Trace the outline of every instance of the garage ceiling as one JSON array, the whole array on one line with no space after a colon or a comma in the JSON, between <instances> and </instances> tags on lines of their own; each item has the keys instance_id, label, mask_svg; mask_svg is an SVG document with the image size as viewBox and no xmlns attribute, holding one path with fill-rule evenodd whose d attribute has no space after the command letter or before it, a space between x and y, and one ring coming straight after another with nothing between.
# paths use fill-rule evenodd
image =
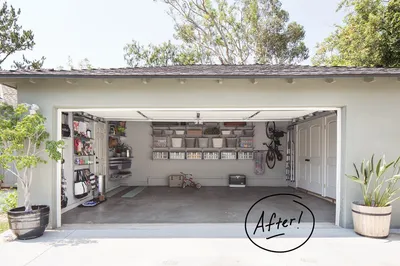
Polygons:
<instances>
[{"instance_id":1,"label":"garage ceiling","mask_svg":"<svg viewBox=\"0 0 400 266\"><path fill-rule=\"evenodd\" d=\"M241 110L235 111L187 111L189 110L179 111L171 110L153 111L145 110L141 111L122 109L124 110L112 109L105 111L90 111L89 113L95 116L103 118L107 120L116 120L116 119L132 121L196 121L200 122L219 121L265 121L269 120L278 121L280 120L287 121L314 113L310 110L295 110L279 111L275 110L261 111L254 110L250 111L245 111Z\"/></svg>"}]
</instances>

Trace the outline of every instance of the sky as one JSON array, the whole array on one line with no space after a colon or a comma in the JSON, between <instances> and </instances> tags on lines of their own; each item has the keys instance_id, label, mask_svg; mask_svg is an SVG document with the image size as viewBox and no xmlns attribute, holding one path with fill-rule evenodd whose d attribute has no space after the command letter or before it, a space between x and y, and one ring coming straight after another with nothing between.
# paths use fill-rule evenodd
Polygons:
<instances>
[{"instance_id":1,"label":"sky","mask_svg":"<svg viewBox=\"0 0 400 266\"><path fill-rule=\"evenodd\" d=\"M173 40L173 21L167 14L166 4L157 3L152 0L37 0L8 0L9 4L21 9L19 24L25 29L32 29L36 45L32 51L23 53L30 59L35 58L46 57L44 68L56 68L60 66L67 67L68 57L72 58L74 65L83 59L88 58L93 67L100 68L125 67L123 47L133 39L143 44L153 43L158 44L168 40ZM335 11L340 0L281 0L283 8L289 12L291 21L295 21L305 27L306 33L305 41L311 56L315 53L315 46L331 33L334 29L334 25L342 22L343 14ZM7 60L1 68L10 68L13 60L22 58L22 53L18 53ZM309 59L302 64L311 64Z\"/></svg>"}]
</instances>

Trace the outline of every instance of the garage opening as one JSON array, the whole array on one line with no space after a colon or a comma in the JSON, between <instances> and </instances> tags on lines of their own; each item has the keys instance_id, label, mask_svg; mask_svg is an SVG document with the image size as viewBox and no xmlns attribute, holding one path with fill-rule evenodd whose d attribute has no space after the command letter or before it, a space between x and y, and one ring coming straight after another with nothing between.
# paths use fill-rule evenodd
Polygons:
<instances>
[{"instance_id":1,"label":"garage opening","mask_svg":"<svg viewBox=\"0 0 400 266\"><path fill-rule=\"evenodd\" d=\"M77 110L59 109L60 128L59 135L67 144L63 152L64 163L59 165L59 225L66 224L199 223L243 223L247 211L257 200L268 195L286 193L299 195L314 214L317 223L339 223L336 215L338 143L338 114L334 108L325 110L310 109L265 110L215 110L97 109ZM268 206L288 216L297 211L278 200L271 200Z\"/></svg>"}]
</instances>

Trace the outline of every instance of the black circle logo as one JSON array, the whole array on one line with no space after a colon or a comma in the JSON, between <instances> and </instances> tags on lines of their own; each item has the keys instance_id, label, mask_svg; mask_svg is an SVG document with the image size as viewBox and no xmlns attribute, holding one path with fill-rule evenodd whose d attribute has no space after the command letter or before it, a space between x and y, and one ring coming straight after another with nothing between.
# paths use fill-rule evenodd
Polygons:
<instances>
[{"instance_id":1,"label":"black circle logo","mask_svg":"<svg viewBox=\"0 0 400 266\"><path fill-rule=\"evenodd\" d=\"M245 231L247 236L252 243L263 250L276 253L284 253L293 251L304 245L311 237L314 231L315 225L315 217L311 209L301 202L302 198L294 194L283 193L281 194L275 194L264 197L260 199L251 206L246 215L245 222ZM291 237L291 241L279 241L286 237ZM297 230L301 228L303 230Z\"/></svg>"}]
</instances>

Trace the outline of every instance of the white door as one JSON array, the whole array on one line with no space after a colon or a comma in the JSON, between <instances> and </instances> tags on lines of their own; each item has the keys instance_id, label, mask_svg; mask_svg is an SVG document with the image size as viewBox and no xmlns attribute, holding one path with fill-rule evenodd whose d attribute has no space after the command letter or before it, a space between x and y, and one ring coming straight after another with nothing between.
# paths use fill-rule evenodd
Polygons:
<instances>
[{"instance_id":1,"label":"white door","mask_svg":"<svg viewBox=\"0 0 400 266\"><path fill-rule=\"evenodd\" d=\"M309 134L309 152L308 157L309 155L308 162L309 166L308 189L310 191L322 195L323 187L323 142L324 144L323 118L321 118L310 121Z\"/></svg>"},{"instance_id":2,"label":"white door","mask_svg":"<svg viewBox=\"0 0 400 266\"><path fill-rule=\"evenodd\" d=\"M331 198L336 199L336 175L337 153L337 115L333 115L325 118L325 122L326 128L325 127L326 137L326 159L325 180L325 196Z\"/></svg>"},{"instance_id":3,"label":"white door","mask_svg":"<svg viewBox=\"0 0 400 266\"><path fill-rule=\"evenodd\" d=\"M107 143L106 139L107 135L106 129L106 125L105 123L97 122L95 125L95 141L96 163L97 161L96 168L96 175L106 175L106 165Z\"/></svg>"},{"instance_id":4,"label":"white door","mask_svg":"<svg viewBox=\"0 0 400 266\"><path fill-rule=\"evenodd\" d=\"M309 123L298 124L297 136L297 140L298 146L297 151L298 165L297 178L296 176L297 182L297 186L304 189L308 189L307 183L308 184L307 178L309 175L309 164L307 163L309 151L308 152L309 146Z\"/></svg>"}]
</instances>

